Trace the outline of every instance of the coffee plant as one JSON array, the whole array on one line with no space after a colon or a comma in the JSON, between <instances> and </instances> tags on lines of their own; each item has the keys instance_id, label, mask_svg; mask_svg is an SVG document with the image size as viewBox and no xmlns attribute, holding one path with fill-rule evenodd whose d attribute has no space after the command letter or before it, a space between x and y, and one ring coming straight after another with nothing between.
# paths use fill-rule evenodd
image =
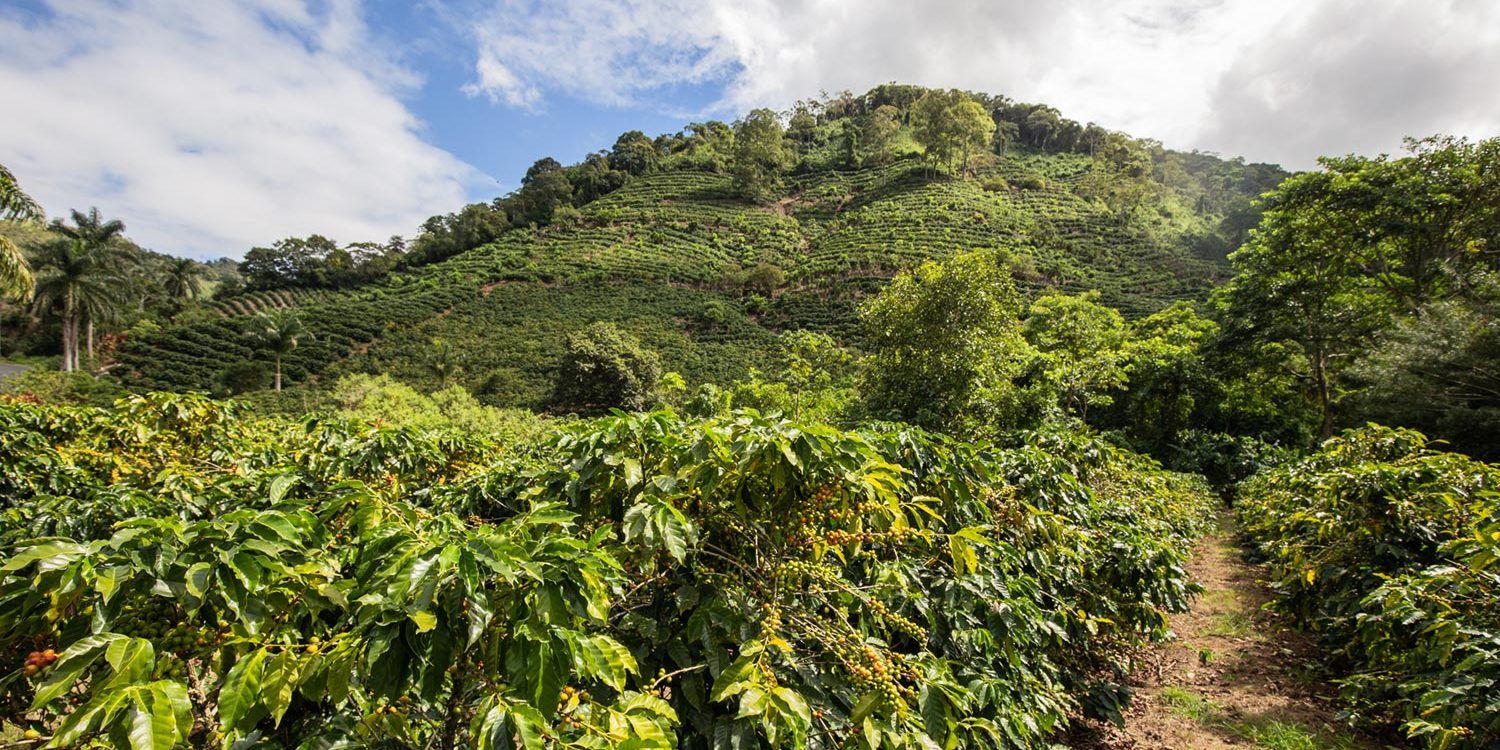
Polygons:
<instances>
[{"instance_id":1,"label":"coffee plant","mask_svg":"<svg viewBox=\"0 0 1500 750\"><path fill-rule=\"evenodd\" d=\"M1348 675L1339 684L1354 719L1396 725L1428 748L1490 748L1500 734L1500 468L1430 448L1422 434L1373 426L1327 441L1320 452L1304 460L1255 477L1243 486L1239 511L1243 529L1271 566L1278 607L1324 638L1332 668Z\"/></svg>"},{"instance_id":2,"label":"coffee plant","mask_svg":"<svg viewBox=\"0 0 1500 750\"><path fill-rule=\"evenodd\" d=\"M504 446L454 433L383 429L331 420L254 418L233 405L190 396L150 395L101 409L0 402L0 531L10 552L0 567L0 656L16 666L0 680L2 716L45 747L732 747L1045 747L1077 715L1116 716L1129 694L1121 678L1131 646L1165 634L1165 612L1183 609L1191 592L1181 561L1208 503L1201 483L1087 438L1038 435L1015 448L969 445L897 427L852 432L741 413L696 423L658 412L573 423L531 446Z\"/></svg>"}]
</instances>

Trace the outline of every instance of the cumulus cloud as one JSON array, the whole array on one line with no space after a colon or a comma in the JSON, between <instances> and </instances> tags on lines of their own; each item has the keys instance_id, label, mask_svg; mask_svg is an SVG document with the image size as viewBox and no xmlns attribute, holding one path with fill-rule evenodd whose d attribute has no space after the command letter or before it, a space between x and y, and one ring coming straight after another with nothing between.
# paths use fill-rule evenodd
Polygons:
<instances>
[{"instance_id":1,"label":"cumulus cloud","mask_svg":"<svg viewBox=\"0 0 1500 750\"><path fill-rule=\"evenodd\" d=\"M422 140L422 124L403 104L400 96L421 82L414 74L375 53L353 0L311 4L298 0L199 2L195 0L49 0L44 18L0 13L0 86L8 105L0 121L0 159L52 214L97 204L108 216L126 219L130 236L148 247L202 257L234 255L285 236L318 232L347 242L411 232L426 216L458 207L479 175L472 167Z\"/></svg>"},{"instance_id":2,"label":"cumulus cloud","mask_svg":"<svg viewBox=\"0 0 1500 750\"><path fill-rule=\"evenodd\" d=\"M713 4L689 0L573 0L565 3L542 0L503 0L471 27L478 41L477 78L464 91L525 108L534 108L542 101L544 88L610 105L621 105L660 90L714 80L734 71L734 51L715 20Z\"/></svg>"},{"instance_id":3,"label":"cumulus cloud","mask_svg":"<svg viewBox=\"0 0 1500 750\"><path fill-rule=\"evenodd\" d=\"M1308 155L1357 153L1372 154L1399 151L1403 136L1421 137L1440 133L1484 137L1500 134L1500 5L1462 0L1403 2L1396 0L1333 0L1309 5L1309 12L1269 34L1252 54L1242 55L1217 83L1210 108L1214 115L1202 138L1229 153L1264 154L1303 163Z\"/></svg>"},{"instance_id":4,"label":"cumulus cloud","mask_svg":"<svg viewBox=\"0 0 1500 750\"><path fill-rule=\"evenodd\" d=\"M539 109L555 91L609 105L661 106L681 83L715 83L725 94L712 110L729 115L754 106L783 107L821 91L862 90L886 80L980 90L1058 106L1070 117L1161 140L1177 148L1203 148L1307 168L1321 152L1388 148L1406 133L1454 132L1479 134L1500 132L1500 112L1491 91L1500 86L1500 42L1495 33L1500 6L1468 0L1329 0L1120 0L1116 2L992 0L818 0L727 0L540 3L502 0L471 27L478 46L475 78L467 90L516 106Z\"/></svg>"}]
</instances>

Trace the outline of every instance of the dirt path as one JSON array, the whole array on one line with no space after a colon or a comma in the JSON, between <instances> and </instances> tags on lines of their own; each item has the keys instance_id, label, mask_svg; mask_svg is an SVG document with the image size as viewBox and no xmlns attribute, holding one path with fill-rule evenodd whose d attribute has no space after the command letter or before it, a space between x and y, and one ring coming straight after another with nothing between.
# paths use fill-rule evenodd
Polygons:
<instances>
[{"instance_id":1,"label":"dirt path","mask_svg":"<svg viewBox=\"0 0 1500 750\"><path fill-rule=\"evenodd\" d=\"M1171 616L1170 625L1177 638L1159 645L1141 655L1134 673L1137 693L1123 730L1108 727L1083 746L1113 750L1211 750L1221 748L1263 748L1270 750L1358 749L1380 747L1352 736L1335 718L1337 711L1333 687L1311 669L1315 647L1304 635L1286 629L1274 614L1261 609L1269 594L1257 579L1262 570L1243 561L1226 518L1219 530L1201 541L1188 566L1192 575L1206 590L1189 612Z\"/></svg>"}]
</instances>

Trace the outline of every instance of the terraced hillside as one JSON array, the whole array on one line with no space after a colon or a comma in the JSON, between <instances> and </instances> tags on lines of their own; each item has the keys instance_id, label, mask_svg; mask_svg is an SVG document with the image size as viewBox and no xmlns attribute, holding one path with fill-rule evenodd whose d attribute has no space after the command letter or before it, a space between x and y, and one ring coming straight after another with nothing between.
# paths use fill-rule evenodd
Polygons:
<instances>
[{"instance_id":1,"label":"terraced hillside","mask_svg":"<svg viewBox=\"0 0 1500 750\"><path fill-rule=\"evenodd\" d=\"M1129 222L1077 188L1093 163L1087 155L1034 153L1000 159L968 179L936 174L915 157L860 170L823 170L792 176L774 199L760 204L737 197L728 174L692 169L647 173L549 226L510 229L488 244L354 292L275 297L276 307L295 304L311 334L284 362L288 381L303 383L356 371L390 372L416 384L434 378L425 365L434 340L443 339L459 351L465 384L490 402L534 407L543 404L566 333L598 320L615 321L638 335L689 382L727 382L773 360L777 330L807 328L829 331L857 345L855 314L858 301L904 266L974 248L1005 248L1023 288L1099 289L1104 301L1133 316L1148 313L1175 300L1202 296L1226 269L1192 250L1192 236L1217 218L1183 208L1184 198L1168 187ZM212 389L225 366L259 356L245 343L240 305L225 305L225 318L176 326L126 342L113 372L127 384L140 389ZM745 284L745 274L756 267L778 269L775 290Z\"/></svg>"}]
</instances>

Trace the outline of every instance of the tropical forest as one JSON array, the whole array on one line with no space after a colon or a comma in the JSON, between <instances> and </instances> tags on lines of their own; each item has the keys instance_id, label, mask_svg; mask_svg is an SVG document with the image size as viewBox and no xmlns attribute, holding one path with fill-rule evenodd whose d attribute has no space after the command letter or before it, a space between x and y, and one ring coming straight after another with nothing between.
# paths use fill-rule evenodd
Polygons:
<instances>
[{"instance_id":1,"label":"tropical forest","mask_svg":"<svg viewBox=\"0 0 1500 750\"><path fill-rule=\"evenodd\" d=\"M1500 748L1500 140L1416 133L1390 154L1326 154L1305 170L1180 149L1003 95L892 83L694 122L673 133L624 132L575 163L537 158L511 190L431 217L404 237L287 236L215 261L156 251L132 239L133 218L86 205L41 207L22 168L0 173L0 748L535 750L902 750L1205 748Z\"/></svg>"}]
</instances>

